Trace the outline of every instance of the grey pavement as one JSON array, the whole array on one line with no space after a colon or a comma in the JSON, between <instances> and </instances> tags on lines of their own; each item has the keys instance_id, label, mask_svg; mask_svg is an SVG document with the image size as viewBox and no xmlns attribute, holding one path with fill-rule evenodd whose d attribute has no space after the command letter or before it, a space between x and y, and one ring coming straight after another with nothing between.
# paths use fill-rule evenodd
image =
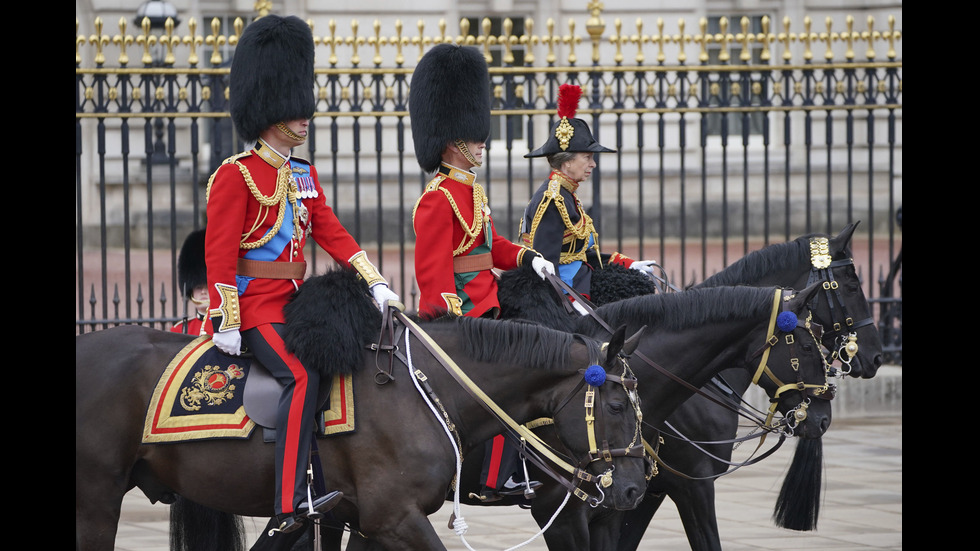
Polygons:
<instances>
[{"instance_id":1,"label":"grey pavement","mask_svg":"<svg viewBox=\"0 0 980 551\"><path fill-rule=\"evenodd\" d=\"M789 442L772 455L759 463L740 469L716 482L717 516L724 549L731 551L799 549L849 551L902 549L902 420L900 391L889 411L837 417L824 437L823 492L817 530L808 532L797 532L776 527L770 519L784 476L793 456L793 443ZM532 551L546 551L546 545L528 511L515 507L482 507L462 506L461 512L468 528L462 539L447 526L454 504L448 503L429 517L449 550L495 551L516 548ZM125 497L116 548L120 551L168 551L168 506L150 504L136 489ZM673 504L666 500L644 536L641 550L680 550L689 549L681 522ZM267 519L263 518L245 518L250 542L254 542ZM870 386L871 381L845 380L842 385Z\"/></svg>"}]
</instances>

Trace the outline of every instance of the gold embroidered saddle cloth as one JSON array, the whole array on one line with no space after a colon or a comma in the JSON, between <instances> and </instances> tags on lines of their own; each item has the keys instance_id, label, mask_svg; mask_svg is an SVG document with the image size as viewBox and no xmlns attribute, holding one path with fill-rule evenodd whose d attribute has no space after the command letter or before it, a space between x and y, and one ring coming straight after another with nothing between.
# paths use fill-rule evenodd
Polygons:
<instances>
[{"instance_id":1,"label":"gold embroidered saddle cloth","mask_svg":"<svg viewBox=\"0 0 980 551\"><path fill-rule=\"evenodd\" d=\"M276 411L282 387L263 365L248 356L233 357L223 354L214 346L210 336L201 336L192 341L170 362L157 383L150 401L144 422L143 443L158 443L217 438L248 438L256 426L274 430L276 423ZM324 435L345 433L354 431L354 416L352 376L348 374L321 381L317 421L319 432Z\"/></svg>"}]
</instances>

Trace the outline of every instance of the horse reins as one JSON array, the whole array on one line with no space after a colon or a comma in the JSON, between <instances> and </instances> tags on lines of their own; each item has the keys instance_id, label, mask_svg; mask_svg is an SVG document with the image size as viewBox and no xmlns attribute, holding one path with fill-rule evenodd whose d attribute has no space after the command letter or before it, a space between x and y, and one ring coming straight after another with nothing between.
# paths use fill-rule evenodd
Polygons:
<instances>
[{"instance_id":1,"label":"horse reins","mask_svg":"<svg viewBox=\"0 0 980 551\"><path fill-rule=\"evenodd\" d=\"M608 487L612 482L610 470L599 476L594 475L585 470L593 461L602 460L611 462L614 457L643 457L644 447L638 442L625 448L611 449L600 427L600 435L595 435L595 414L602 409L595 406L597 388L582 379L565 399L559 409L586 384L587 384L585 405L587 426L591 450L578 467L569 464L527 427L516 422L484 393L455 363L450 356L415 323L398 310L392 313L409 333L413 333L429 352L463 388L504 425L507 434L512 440L519 439L519 444L525 457L566 488L570 493L596 507L603 499L591 495L579 487L584 483L594 483L598 487ZM444 418L459 445L460 439L448 414L428 382L426 376L418 369L412 370L430 398L440 406ZM606 373L606 379L624 385L629 393L635 388L637 379L627 376L628 370L621 376ZM406 365L411 366L410 359L396 347L390 347L390 351ZM556 472L552 465L556 465L570 474L573 480L567 479ZM635 407L637 415L637 434L641 421L639 411ZM602 442L602 449L598 448L598 442Z\"/></svg>"}]
</instances>

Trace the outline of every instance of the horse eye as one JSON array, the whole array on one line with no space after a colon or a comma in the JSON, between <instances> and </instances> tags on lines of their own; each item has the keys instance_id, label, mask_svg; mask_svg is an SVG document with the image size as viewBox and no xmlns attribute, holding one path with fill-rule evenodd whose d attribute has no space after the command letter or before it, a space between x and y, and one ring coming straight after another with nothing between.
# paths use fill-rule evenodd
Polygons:
<instances>
[{"instance_id":1,"label":"horse eye","mask_svg":"<svg viewBox=\"0 0 980 551\"><path fill-rule=\"evenodd\" d=\"M611 413L617 414L621 414L626 409L624 404L620 402L613 402L608 404L608 408Z\"/></svg>"}]
</instances>

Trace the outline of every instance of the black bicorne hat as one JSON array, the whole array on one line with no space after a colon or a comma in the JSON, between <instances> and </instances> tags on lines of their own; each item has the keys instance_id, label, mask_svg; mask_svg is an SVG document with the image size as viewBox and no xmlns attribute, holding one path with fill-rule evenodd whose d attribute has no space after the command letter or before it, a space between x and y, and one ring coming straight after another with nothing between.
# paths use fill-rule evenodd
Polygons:
<instances>
[{"instance_id":1,"label":"black bicorne hat","mask_svg":"<svg viewBox=\"0 0 980 551\"><path fill-rule=\"evenodd\" d=\"M200 229L192 232L187 236L179 252L177 263L178 284L182 295L186 298L190 298L195 288L207 284L207 275L205 259L205 229Z\"/></svg>"},{"instance_id":2,"label":"black bicorne hat","mask_svg":"<svg viewBox=\"0 0 980 551\"><path fill-rule=\"evenodd\" d=\"M232 121L239 136L245 142L255 141L264 130L280 122L311 118L315 111L314 76L314 46L311 29L308 24L295 16L282 17L274 15L266 15L248 25L244 30L238 42L230 70L230 112Z\"/></svg>"},{"instance_id":3,"label":"black bicorne hat","mask_svg":"<svg viewBox=\"0 0 980 551\"><path fill-rule=\"evenodd\" d=\"M484 141L490 136L491 120L491 103L489 74L485 58L477 48L450 44L438 44L428 51L419 62L413 73L410 86L409 111L416 157L421 168L427 172L434 172L441 162L441 154L447 144L459 140L474 142Z\"/></svg>"},{"instance_id":4,"label":"black bicorne hat","mask_svg":"<svg viewBox=\"0 0 980 551\"><path fill-rule=\"evenodd\" d=\"M615 152L615 150L604 147L595 140L587 124L584 120L575 117L576 112L581 94L581 88L576 85L564 84L559 87L559 92L557 104L557 113L559 120L552 126L548 140L544 145L524 156L526 158L543 157L562 152L592 152L596 153L607 152Z\"/></svg>"}]
</instances>

